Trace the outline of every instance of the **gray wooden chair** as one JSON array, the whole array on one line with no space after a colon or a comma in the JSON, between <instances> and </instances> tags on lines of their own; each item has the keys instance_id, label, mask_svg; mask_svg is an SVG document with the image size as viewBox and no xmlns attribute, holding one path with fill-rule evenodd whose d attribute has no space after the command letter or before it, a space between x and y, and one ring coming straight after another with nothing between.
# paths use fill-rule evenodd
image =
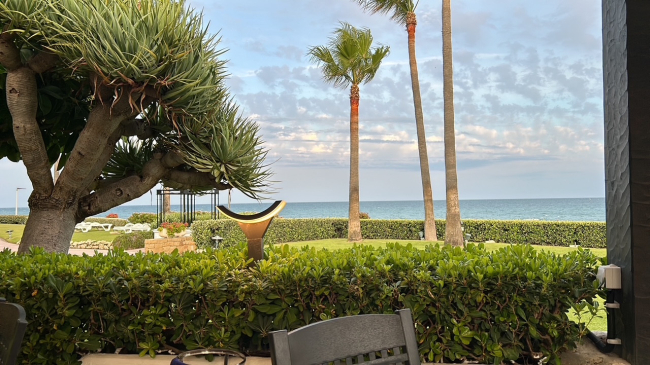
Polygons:
<instances>
[{"instance_id":1,"label":"gray wooden chair","mask_svg":"<svg viewBox=\"0 0 650 365\"><path fill-rule=\"evenodd\" d=\"M343 364L347 365L358 364L374 365L397 364L420 365L420 360L411 312L408 308L386 315L378 314L360 315L337 318L308 325L290 332L283 330L269 333L272 365L290 365Z\"/></svg>"},{"instance_id":2,"label":"gray wooden chair","mask_svg":"<svg viewBox=\"0 0 650 365\"><path fill-rule=\"evenodd\" d=\"M16 361L27 326L26 315L25 311L22 306L15 304L6 302L5 298L0 298L0 365L14 365Z\"/></svg>"}]
</instances>

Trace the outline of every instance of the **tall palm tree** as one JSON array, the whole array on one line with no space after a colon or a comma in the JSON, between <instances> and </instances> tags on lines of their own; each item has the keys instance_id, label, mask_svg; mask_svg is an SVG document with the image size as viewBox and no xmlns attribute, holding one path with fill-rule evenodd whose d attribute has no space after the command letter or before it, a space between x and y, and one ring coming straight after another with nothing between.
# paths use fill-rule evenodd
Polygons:
<instances>
[{"instance_id":1,"label":"tall palm tree","mask_svg":"<svg viewBox=\"0 0 650 365\"><path fill-rule=\"evenodd\" d=\"M366 28L358 29L347 23L341 22L341 27L336 29L327 46L317 46L310 48L308 53L313 61L321 66L324 79L337 87L345 87L350 85L350 165L349 200L349 218L348 241L358 241L362 239L360 224L359 195L359 103L360 99L359 86L372 80L376 74L382 61L389 53L389 47L383 46L372 48L373 37L370 30Z\"/></svg>"},{"instance_id":2,"label":"tall palm tree","mask_svg":"<svg viewBox=\"0 0 650 365\"><path fill-rule=\"evenodd\" d=\"M391 13L391 18L400 24L405 25L408 35L408 43L409 63L410 67L418 144L425 213L425 221L424 232L426 240L434 241L437 240L437 234L434 215L434 207L430 175L423 114L418 72L415 49L415 38L417 21L415 11L419 1L407 0L353 0L358 3L366 10L372 13Z\"/></svg>"},{"instance_id":3,"label":"tall palm tree","mask_svg":"<svg viewBox=\"0 0 650 365\"><path fill-rule=\"evenodd\" d=\"M445 243L454 246L463 246L464 241L461 226L457 174L456 152L455 145L453 71L452 44L451 13L451 7L450 0L442 0L442 27L443 49L443 85L444 107L444 139L445 161L446 191L446 202L447 206Z\"/></svg>"}]
</instances>

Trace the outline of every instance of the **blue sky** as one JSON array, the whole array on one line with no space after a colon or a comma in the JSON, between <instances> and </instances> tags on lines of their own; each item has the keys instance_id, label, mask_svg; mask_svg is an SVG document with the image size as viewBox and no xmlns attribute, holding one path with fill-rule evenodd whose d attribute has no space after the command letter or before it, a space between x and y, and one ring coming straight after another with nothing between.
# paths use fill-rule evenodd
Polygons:
<instances>
[{"instance_id":1,"label":"blue sky","mask_svg":"<svg viewBox=\"0 0 650 365\"><path fill-rule=\"evenodd\" d=\"M601 25L600 2L589 0L548 0L544 2L455 0L452 4L457 151L460 199L604 197ZM228 84L243 114L257 121L266 144L278 192L272 198L290 201L347 201L348 191L349 157L349 89L333 88L322 81L321 72L305 56L310 46L325 44L340 20L371 29L376 43L391 46L391 53L372 82L361 86L360 128L360 200L420 200L422 196L405 31L386 16L365 14L352 0L247 0L238 2L190 0L190 5L203 11L211 32L220 34L230 74ZM422 0L418 6L417 51L434 199L444 199L443 119L440 0ZM25 206L31 187L23 165L0 160L0 207L14 207L15 187L25 187L18 205ZM149 204L149 193L130 204ZM233 194L233 202L251 202L240 194Z\"/></svg>"}]
</instances>

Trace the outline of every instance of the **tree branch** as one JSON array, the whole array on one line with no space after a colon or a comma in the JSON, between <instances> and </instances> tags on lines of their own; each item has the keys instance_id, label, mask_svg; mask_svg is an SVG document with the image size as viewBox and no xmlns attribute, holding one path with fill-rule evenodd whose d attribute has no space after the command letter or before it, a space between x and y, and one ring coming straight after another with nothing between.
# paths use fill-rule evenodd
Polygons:
<instances>
[{"instance_id":1,"label":"tree branch","mask_svg":"<svg viewBox=\"0 0 650 365\"><path fill-rule=\"evenodd\" d=\"M78 210L76 214L78 220L82 220L89 216L95 215L139 197L150 190L172 169L182 164L182 159L177 158L176 153L172 152L164 155L160 154L156 154L153 159L147 162L144 166L141 176L135 175L126 177L116 182L109 184L90 194L80 199Z\"/></svg>"},{"instance_id":2,"label":"tree branch","mask_svg":"<svg viewBox=\"0 0 650 365\"><path fill-rule=\"evenodd\" d=\"M36 73L40 74L49 70L54 67L59 60L59 58L56 54L49 52L43 52L39 53L30 60L27 65L31 69Z\"/></svg>"},{"instance_id":3,"label":"tree branch","mask_svg":"<svg viewBox=\"0 0 650 365\"><path fill-rule=\"evenodd\" d=\"M12 117L13 134L34 189L33 193L35 197L50 195L54 186L50 170L49 158L36 117L38 105L37 83L34 71L26 67L9 70L7 75L6 90L7 104Z\"/></svg>"},{"instance_id":4,"label":"tree branch","mask_svg":"<svg viewBox=\"0 0 650 365\"><path fill-rule=\"evenodd\" d=\"M89 192L95 190L90 187L96 179L97 179L115 151L115 145L120 139L123 133L121 127L118 127L108 139L107 139L105 144L98 146L103 149L98 158L97 163L93 166L81 185ZM81 194L85 195L83 192Z\"/></svg>"},{"instance_id":5,"label":"tree branch","mask_svg":"<svg viewBox=\"0 0 650 365\"><path fill-rule=\"evenodd\" d=\"M150 125L146 120L142 119L135 118L135 119L124 121L122 124L123 127L122 136L137 136L138 139L143 140L148 139L154 136L154 132Z\"/></svg>"},{"instance_id":6,"label":"tree branch","mask_svg":"<svg viewBox=\"0 0 650 365\"><path fill-rule=\"evenodd\" d=\"M7 71L12 71L17 69L23 66L22 63L19 50L18 49L13 41L14 36L10 33L3 32L0 36L0 63L4 66Z\"/></svg>"},{"instance_id":7,"label":"tree branch","mask_svg":"<svg viewBox=\"0 0 650 365\"><path fill-rule=\"evenodd\" d=\"M224 184L215 180L217 179L212 174L204 172L181 171L175 170L171 170L165 175L165 179L178 184L189 186L213 187L219 190L226 190L232 188L229 184Z\"/></svg>"},{"instance_id":8,"label":"tree branch","mask_svg":"<svg viewBox=\"0 0 650 365\"><path fill-rule=\"evenodd\" d=\"M54 192L55 196L60 197L77 196L93 180L87 180L96 178L91 174L99 168L100 172L108 160L101 161L106 156L105 149L116 131L124 120L135 116L138 112L131 108L129 101L130 88L123 88L121 97L112 105L104 104L98 104L94 106L90 113L85 127L81 132L71 153L69 159L58 180ZM98 146L106 146L99 149Z\"/></svg>"}]
</instances>

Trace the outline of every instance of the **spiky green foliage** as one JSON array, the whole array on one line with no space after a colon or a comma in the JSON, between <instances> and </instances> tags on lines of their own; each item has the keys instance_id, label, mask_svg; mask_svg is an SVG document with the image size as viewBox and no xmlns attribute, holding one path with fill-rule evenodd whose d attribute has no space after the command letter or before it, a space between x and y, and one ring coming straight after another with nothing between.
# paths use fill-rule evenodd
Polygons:
<instances>
[{"instance_id":1,"label":"spiky green foliage","mask_svg":"<svg viewBox=\"0 0 650 365\"><path fill-rule=\"evenodd\" d=\"M389 53L389 46L372 47L373 38L370 30L366 28L358 29L345 22L341 22L341 27L335 30L334 35L327 46L317 46L310 48L309 53L312 61L320 64L325 81L332 83L337 87L346 87L350 85L359 85L371 81L377 73L382 61Z\"/></svg>"},{"instance_id":2,"label":"spiky green foliage","mask_svg":"<svg viewBox=\"0 0 650 365\"><path fill-rule=\"evenodd\" d=\"M238 114L238 107L232 102L223 103L218 112L202 122L193 124L191 128L185 128L185 136L189 142L178 145L179 150L189 164L198 171L211 173L218 181L229 182L235 188L252 197L262 193L267 186L266 181L270 173L264 164L267 151L260 148L263 142L258 136L259 126Z\"/></svg>"},{"instance_id":3,"label":"spiky green foliage","mask_svg":"<svg viewBox=\"0 0 650 365\"><path fill-rule=\"evenodd\" d=\"M371 13L375 13L390 14L392 20L396 21L397 23L405 25L408 12L409 13L414 13L420 0L412 1L414 0L354 0L365 10Z\"/></svg>"},{"instance_id":4,"label":"spiky green foliage","mask_svg":"<svg viewBox=\"0 0 650 365\"><path fill-rule=\"evenodd\" d=\"M151 140L141 141L136 138L131 138L123 137L120 142L116 145L115 151L110 160L103 170L102 178L108 183L117 181L128 176L142 173L143 167L153 157L153 143Z\"/></svg>"},{"instance_id":5,"label":"spiky green foliage","mask_svg":"<svg viewBox=\"0 0 650 365\"><path fill-rule=\"evenodd\" d=\"M151 85L160 93L162 104L174 119L180 117L199 116L224 100L225 90L215 86L221 82L225 74L224 61L217 58L225 52L217 48L218 40L215 35L209 35L200 14L185 6L185 1L85 0L48 1L48 5L41 14L49 21L43 21L41 29L46 35L48 47L68 63L69 67L80 73L97 73L107 84Z\"/></svg>"}]
</instances>

